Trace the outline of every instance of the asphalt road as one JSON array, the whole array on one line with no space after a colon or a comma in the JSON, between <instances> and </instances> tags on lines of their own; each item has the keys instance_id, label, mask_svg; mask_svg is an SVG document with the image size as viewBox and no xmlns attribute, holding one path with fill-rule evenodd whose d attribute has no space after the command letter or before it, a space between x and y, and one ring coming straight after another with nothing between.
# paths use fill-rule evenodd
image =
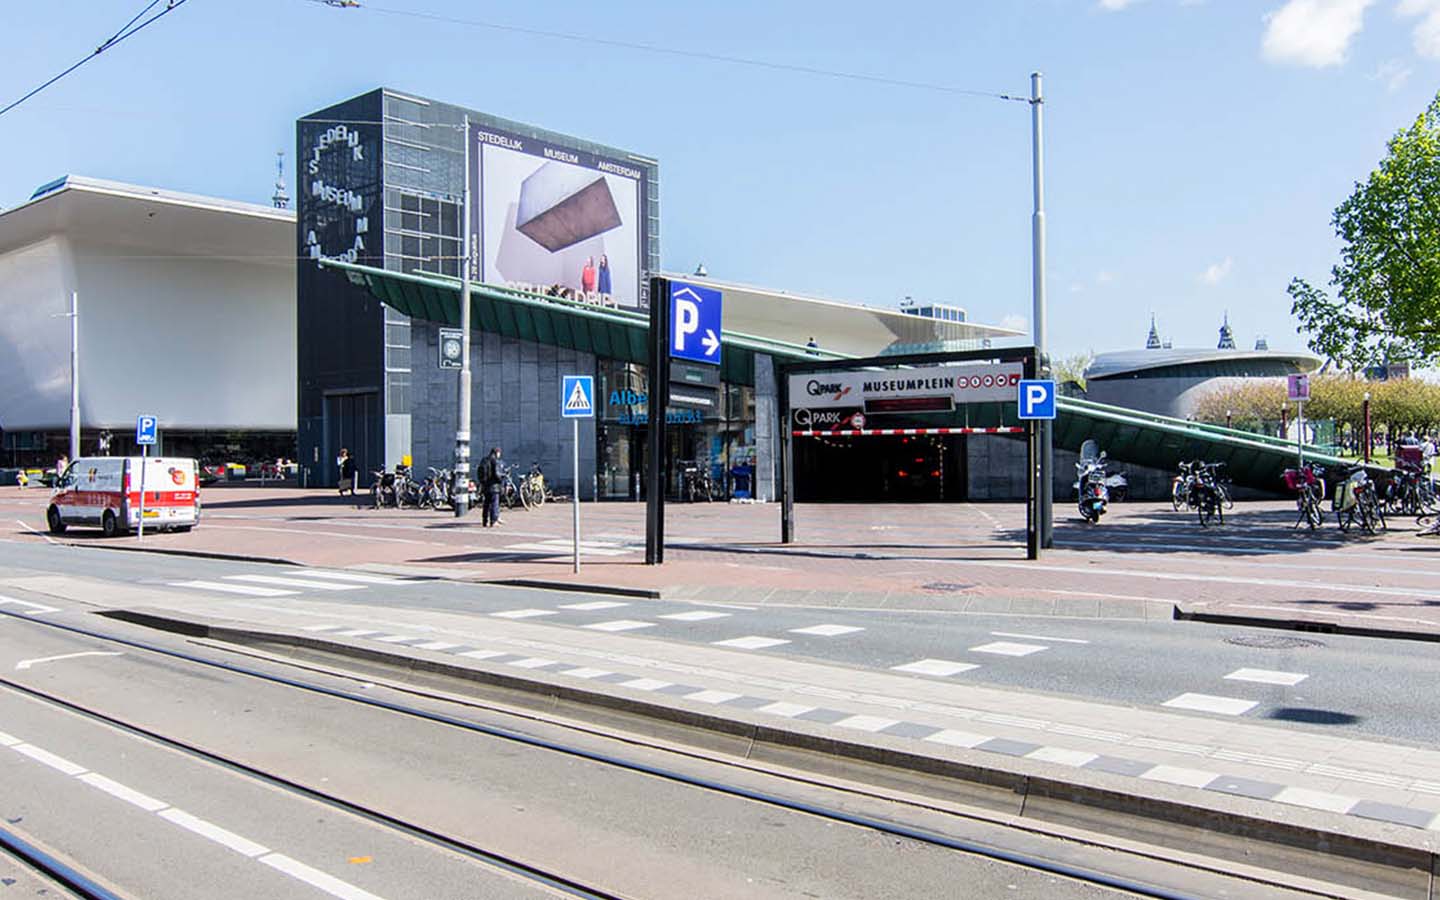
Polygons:
<instances>
[{"instance_id":1,"label":"asphalt road","mask_svg":"<svg viewBox=\"0 0 1440 900\"><path fill-rule=\"evenodd\" d=\"M569 756L60 631L23 618L5 617L0 629L0 707L0 815L15 829L128 896L152 898L370 897L532 897L552 894L481 862L397 832L377 822L57 704L79 706L318 791L628 897L791 897L890 898L1005 895L1073 900L1121 895L1115 892ZM316 676L320 683L350 691L365 690L356 681Z\"/></svg>"},{"instance_id":2,"label":"asphalt road","mask_svg":"<svg viewBox=\"0 0 1440 900\"><path fill-rule=\"evenodd\" d=\"M715 643L753 636L786 642L752 651L801 657L884 670L933 658L973 667L946 679L1171 710L1194 715L1262 720L1297 729L1373 736L1431 746L1440 740L1440 697L1432 690L1437 646L1427 642L1285 632L1185 622L848 609L704 607L678 602L586 597L567 592L509 588L435 580L394 589L379 584L344 592L343 600L358 607L403 606L486 615L532 609L545 613L532 620L561 628L584 628L617 621L646 622L627 635L673 642ZM290 567L36 544L0 544L0 567L11 571L76 575L162 591L178 586L227 600L244 599L243 590L274 592L249 596L257 602L282 602L286 596L341 596L263 579L303 578L305 570ZM612 602L603 609L573 609L586 599ZM665 618L704 610L714 615L703 620ZM195 587L197 581L221 587Z\"/></svg>"}]
</instances>

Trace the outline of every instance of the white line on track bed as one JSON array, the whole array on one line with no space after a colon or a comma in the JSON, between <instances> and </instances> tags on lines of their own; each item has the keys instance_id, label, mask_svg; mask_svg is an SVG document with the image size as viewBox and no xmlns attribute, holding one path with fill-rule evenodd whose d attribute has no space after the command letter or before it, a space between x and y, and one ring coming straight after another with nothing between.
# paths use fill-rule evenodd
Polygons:
<instances>
[{"instance_id":1,"label":"white line on track bed","mask_svg":"<svg viewBox=\"0 0 1440 900\"><path fill-rule=\"evenodd\" d=\"M341 591L364 590L366 586L361 584L335 583L331 581L319 581L310 579L250 574L224 576L225 581L238 581L257 584L320 590L327 591Z\"/></svg>"},{"instance_id":2,"label":"white line on track bed","mask_svg":"<svg viewBox=\"0 0 1440 900\"><path fill-rule=\"evenodd\" d=\"M1184 693L1163 703L1164 707L1199 711L1231 716L1239 715L1249 711L1259 704L1255 701L1196 693Z\"/></svg>"},{"instance_id":3,"label":"white line on track bed","mask_svg":"<svg viewBox=\"0 0 1440 900\"><path fill-rule=\"evenodd\" d=\"M172 582L169 586L184 588L261 597L278 597L299 595L299 591L202 580L194 580L182 582Z\"/></svg>"},{"instance_id":4,"label":"white line on track bed","mask_svg":"<svg viewBox=\"0 0 1440 900\"><path fill-rule=\"evenodd\" d=\"M1019 633L993 631L989 634L993 636L1064 643L1081 644L1090 644L1089 640Z\"/></svg>"}]
</instances>

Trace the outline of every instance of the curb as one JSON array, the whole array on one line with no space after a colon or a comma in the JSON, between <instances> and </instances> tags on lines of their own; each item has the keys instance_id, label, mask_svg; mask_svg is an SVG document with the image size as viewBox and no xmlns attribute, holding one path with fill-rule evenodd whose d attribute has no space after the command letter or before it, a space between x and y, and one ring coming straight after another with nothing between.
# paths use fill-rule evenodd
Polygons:
<instances>
[{"instance_id":1,"label":"curb","mask_svg":"<svg viewBox=\"0 0 1440 900\"><path fill-rule=\"evenodd\" d=\"M642 599L658 600L663 599L662 591L650 589L603 585L593 585L541 579L515 578L482 580L477 583L514 587L530 588L582 593L632 597Z\"/></svg>"},{"instance_id":2,"label":"curb","mask_svg":"<svg viewBox=\"0 0 1440 900\"><path fill-rule=\"evenodd\" d=\"M355 671L391 677L419 688L456 689L434 681L443 678L497 691L487 699L732 755L817 776L838 778L979 809L1023 827L1025 822L1091 830L1116 840L1137 840L1181 851L1198 846L1213 860L1260 867L1282 875L1299 873L1343 888L1386 892L1399 896L1430 897L1429 885L1440 864L1432 837L1365 825L1352 834L1305 814L1291 814L1292 821L1263 817L1243 802L1225 796L1190 798L1177 788L1152 783L1144 794L1119 788L1110 776L1082 776L1054 763L977 759L971 751L955 749L944 756L923 755L887 735L841 736L796 721L781 729L744 713L726 717L674 698L670 704L606 693L531 670L522 674L476 664L464 665L327 640L322 636L261 630L198 617L179 618L169 611L116 609L100 613L107 618L184 635L261 648L269 645L283 662L286 648L350 660L365 666Z\"/></svg>"},{"instance_id":3,"label":"curb","mask_svg":"<svg viewBox=\"0 0 1440 900\"><path fill-rule=\"evenodd\" d=\"M1215 613L1187 611L1177 604L1174 608L1173 619L1179 621L1193 621L1198 623L1254 627L1322 634L1329 634L1424 642L1440 642L1440 632L1415 631L1377 627L1352 625L1326 620L1315 619L1270 617L1228 613Z\"/></svg>"},{"instance_id":4,"label":"curb","mask_svg":"<svg viewBox=\"0 0 1440 900\"><path fill-rule=\"evenodd\" d=\"M290 566L297 567L305 567L302 563L284 558L207 551L106 544L98 541L92 542L60 541L65 546L127 552L149 553L174 556Z\"/></svg>"}]
</instances>

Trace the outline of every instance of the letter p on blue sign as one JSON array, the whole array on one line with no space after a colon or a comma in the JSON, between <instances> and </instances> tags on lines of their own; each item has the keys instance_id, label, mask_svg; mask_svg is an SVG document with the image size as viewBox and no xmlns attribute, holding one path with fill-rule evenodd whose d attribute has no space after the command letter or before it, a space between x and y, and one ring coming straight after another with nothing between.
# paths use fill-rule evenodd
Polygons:
<instances>
[{"instance_id":1,"label":"letter p on blue sign","mask_svg":"<svg viewBox=\"0 0 1440 900\"><path fill-rule=\"evenodd\" d=\"M1018 390L1018 415L1021 420L1040 419L1054 419L1056 415L1056 386L1054 380L1040 380L1020 380Z\"/></svg>"}]
</instances>

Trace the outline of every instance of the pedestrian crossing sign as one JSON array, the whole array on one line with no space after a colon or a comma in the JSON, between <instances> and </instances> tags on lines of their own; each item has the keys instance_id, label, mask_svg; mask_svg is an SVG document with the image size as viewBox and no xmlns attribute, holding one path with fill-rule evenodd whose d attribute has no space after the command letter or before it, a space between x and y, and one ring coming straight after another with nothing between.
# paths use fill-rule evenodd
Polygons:
<instances>
[{"instance_id":1,"label":"pedestrian crossing sign","mask_svg":"<svg viewBox=\"0 0 1440 900\"><path fill-rule=\"evenodd\" d=\"M564 418L594 417L594 392L592 376L572 375L564 375L563 380L561 398L561 413Z\"/></svg>"}]
</instances>

